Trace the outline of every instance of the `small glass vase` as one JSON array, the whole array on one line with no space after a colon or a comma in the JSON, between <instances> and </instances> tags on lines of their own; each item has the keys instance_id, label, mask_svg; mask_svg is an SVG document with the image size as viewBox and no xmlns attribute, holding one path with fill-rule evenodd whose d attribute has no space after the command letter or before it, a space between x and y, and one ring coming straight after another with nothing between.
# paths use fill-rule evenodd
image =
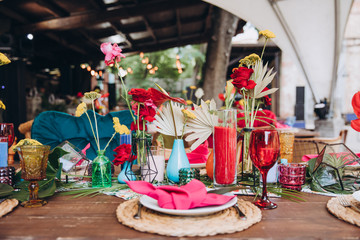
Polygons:
<instances>
[{"instance_id":1,"label":"small glass vase","mask_svg":"<svg viewBox=\"0 0 360 240\"><path fill-rule=\"evenodd\" d=\"M155 163L154 158L151 152L151 135L146 134L144 137L136 137L133 133L132 146L132 158L134 155L138 156L136 160L132 161L125 173L128 180L135 178L139 180L146 181L152 183L156 177L158 173L157 167ZM137 167L138 165L138 169L132 170L136 163Z\"/></svg>"},{"instance_id":2,"label":"small glass vase","mask_svg":"<svg viewBox=\"0 0 360 240\"><path fill-rule=\"evenodd\" d=\"M213 136L214 166L214 186L221 187L235 185L237 180L237 164L236 157L237 137L236 120L236 110L232 109L227 109L223 110L217 110L218 122L214 127Z\"/></svg>"},{"instance_id":3,"label":"small glass vase","mask_svg":"<svg viewBox=\"0 0 360 240\"><path fill-rule=\"evenodd\" d=\"M112 179L111 168L111 163L108 157L106 156L105 155L105 151L103 150L99 150L101 151L97 151L97 157L93 160L92 165L92 187L95 188L106 187L104 188L110 187L112 186L111 179Z\"/></svg>"},{"instance_id":4,"label":"small glass vase","mask_svg":"<svg viewBox=\"0 0 360 240\"><path fill-rule=\"evenodd\" d=\"M168 179L176 183L179 183L179 170L182 168L190 168L190 164L185 151L184 143L183 139L175 139L173 144L172 151L167 164L166 172Z\"/></svg>"}]
</instances>

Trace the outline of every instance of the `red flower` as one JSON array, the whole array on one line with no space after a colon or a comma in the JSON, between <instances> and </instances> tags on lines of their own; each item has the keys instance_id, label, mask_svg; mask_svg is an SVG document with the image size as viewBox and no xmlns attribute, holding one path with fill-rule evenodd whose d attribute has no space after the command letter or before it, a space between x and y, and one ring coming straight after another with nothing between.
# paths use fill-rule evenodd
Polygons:
<instances>
[{"instance_id":1,"label":"red flower","mask_svg":"<svg viewBox=\"0 0 360 240\"><path fill-rule=\"evenodd\" d=\"M358 93L355 93L352 99L352 106L354 110L354 112L359 119L360 117L360 91L356 92Z\"/></svg>"},{"instance_id":2,"label":"red flower","mask_svg":"<svg viewBox=\"0 0 360 240\"><path fill-rule=\"evenodd\" d=\"M132 108L137 115L138 113L138 106L140 105L139 116L138 116L141 120L145 120L146 121L151 122L155 120L154 116L156 115L156 107L151 99L148 99L142 104L135 103L132 107Z\"/></svg>"},{"instance_id":3,"label":"red flower","mask_svg":"<svg viewBox=\"0 0 360 240\"><path fill-rule=\"evenodd\" d=\"M223 93L219 93L218 97L221 101L225 101L225 98Z\"/></svg>"},{"instance_id":4,"label":"red flower","mask_svg":"<svg viewBox=\"0 0 360 240\"><path fill-rule=\"evenodd\" d=\"M124 58L126 57L121 53L122 51L122 50L116 43L112 45L108 42L109 43L105 43L101 44L100 48L101 50L105 55L105 64L108 65L114 64L114 60L116 60L118 63L121 59L121 57Z\"/></svg>"},{"instance_id":5,"label":"red flower","mask_svg":"<svg viewBox=\"0 0 360 240\"><path fill-rule=\"evenodd\" d=\"M130 95L132 95L132 99L137 102L141 102L143 103L147 100L151 98L151 94L148 90L137 88L133 88L127 93Z\"/></svg>"},{"instance_id":6,"label":"red flower","mask_svg":"<svg viewBox=\"0 0 360 240\"><path fill-rule=\"evenodd\" d=\"M355 93L352 99L352 106L354 110L354 112L358 118L360 118L360 91L356 92L358 93ZM355 130L359 132L360 132L360 119L357 119L351 121L351 127Z\"/></svg>"},{"instance_id":7,"label":"red flower","mask_svg":"<svg viewBox=\"0 0 360 240\"><path fill-rule=\"evenodd\" d=\"M253 89L256 85L256 84L253 80L249 80L250 77L253 72L253 69L244 67L240 67L236 69L234 69L234 72L229 76L233 79L232 84L238 89L246 88L247 89Z\"/></svg>"},{"instance_id":8,"label":"red flower","mask_svg":"<svg viewBox=\"0 0 360 240\"><path fill-rule=\"evenodd\" d=\"M139 121L139 126L138 128L138 123L136 120L136 126L134 122L131 123L130 131L131 129L131 131L135 131L140 130L140 131L144 130L143 125L143 121L141 118ZM147 129L147 127L145 123L145 132Z\"/></svg>"},{"instance_id":9,"label":"red flower","mask_svg":"<svg viewBox=\"0 0 360 240\"><path fill-rule=\"evenodd\" d=\"M118 165L122 164L127 161L132 161L136 159L136 157L135 155L131 156L131 144L122 144L114 149L114 151L118 154L114 154L114 158L115 157L113 161L114 165L118 166Z\"/></svg>"},{"instance_id":10,"label":"red flower","mask_svg":"<svg viewBox=\"0 0 360 240\"><path fill-rule=\"evenodd\" d=\"M178 98L172 97L153 88L149 88L148 90L151 94L151 99L152 99L154 104L158 107L159 106L165 102L169 100L180 103L185 104L186 104L186 101L184 99L180 98Z\"/></svg>"},{"instance_id":11,"label":"red flower","mask_svg":"<svg viewBox=\"0 0 360 240\"><path fill-rule=\"evenodd\" d=\"M262 98L264 103L266 106L271 105L271 103L272 99L267 95ZM268 90L270 89L266 87L260 92L263 92Z\"/></svg>"},{"instance_id":12,"label":"red flower","mask_svg":"<svg viewBox=\"0 0 360 240\"><path fill-rule=\"evenodd\" d=\"M84 97L83 93L82 92L78 92L77 94L77 98L81 98Z\"/></svg>"},{"instance_id":13,"label":"red flower","mask_svg":"<svg viewBox=\"0 0 360 240\"><path fill-rule=\"evenodd\" d=\"M271 124L275 124L277 120L276 121L276 116L272 111L268 110L264 110L262 111L258 111L256 114L256 118L254 122L254 127L268 126ZM240 129L241 128L245 127L245 121L244 119L240 119L239 121L238 119L237 125ZM237 115L237 118L244 118L245 114L241 112L240 111Z\"/></svg>"}]
</instances>

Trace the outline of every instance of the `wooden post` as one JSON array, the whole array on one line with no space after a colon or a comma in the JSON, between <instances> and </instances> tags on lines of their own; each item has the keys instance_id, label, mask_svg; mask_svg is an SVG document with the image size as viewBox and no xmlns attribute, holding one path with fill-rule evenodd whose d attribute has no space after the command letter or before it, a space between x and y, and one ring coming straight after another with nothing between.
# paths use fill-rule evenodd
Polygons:
<instances>
[{"instance_id":1,"label":"wooden post","mask_svg":"<svg viewBox=\"0 0 360 240\"><path fill-rule=\"evenodd\" d=\"M229 62L229 58L231 49L231 40L235 33L237 26L239 18L228 12L219 8L215 7L213 12L212 19L212 35L208 43L207 50L205 67L204 72L204 83L203 87L205 94L204 99L208 100L213 98L216 102L218 107L222 106L223 102L218 98L218 94L223 92L226 84L226 77L227 67Z\"/></svg>"}]
</instances>

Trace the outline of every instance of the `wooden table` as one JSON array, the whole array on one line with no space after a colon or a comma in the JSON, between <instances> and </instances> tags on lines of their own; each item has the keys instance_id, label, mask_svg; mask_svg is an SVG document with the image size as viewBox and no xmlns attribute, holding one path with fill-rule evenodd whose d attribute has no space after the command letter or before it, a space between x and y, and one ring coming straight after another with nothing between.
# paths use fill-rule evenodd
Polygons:
<instances>
[{"instance_id":1,"label":"wooden table","mask_svg":"<svg viewBox=\"0 0 360 240\"><path fill-rule=\"evenodd\" d=\"M56 238L79 239L141 239L145 238L154 239L185 239L183 238L172 238L158 235L139 232L124 226L118 223L115 213L116 208L123 200L113 196L100 195L93 198L72 199L67 196L54 196L48 199L48 204L43 207L35 209L26 209L19 206L10 214L0 219L0 238L23 239L52 239ZM326 204L330 197L317 195L305 194L307 202L301 203L297 203L282 199L276 198L272 200L278 204L278 208L274 210L262 210L263 218L261 222L242 232L232 234L218 235L206 238L227 239L247 239L251 238L266 239L272 238L277 239L360 239L360 228L340 220L329 213L326 209Z\"/></svg>"}]
</instances>

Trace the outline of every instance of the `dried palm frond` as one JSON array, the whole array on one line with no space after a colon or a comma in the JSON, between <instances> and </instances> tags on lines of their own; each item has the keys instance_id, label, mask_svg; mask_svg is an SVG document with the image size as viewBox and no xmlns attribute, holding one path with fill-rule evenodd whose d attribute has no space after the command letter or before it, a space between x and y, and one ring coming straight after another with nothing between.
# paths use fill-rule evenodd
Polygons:
<instances>
[{"instance_id":1,"label":"dried palm frond","mask_svg":"<svg viewBox=\"0 0 360 240\"><path fill-rule=\"evenodd\" d=\"M197 117L194 119L188 119L186 128L185 129L185 134L188 134L185 140L189 142L196 140L189 149L194 150L208 138L212 134L214 125L217 123L218 117L213 113L216 109L216 104L213 98L209 105L202 100L201 101L201 106L194 104L194 110L189 110Z\"/></svg>"},{"instance_id":2,"label":"dried palm frond","mask_svg":"<svg viewBox=\"0 0 360 240\"><path fill-rule=\"evenodd\" d=\"M178 103L173 103L170 101L171 102L167 103L159 113L159 115L156 115L155 118L154 122L153 122L157 128L157 131L165 135L174 136L181 136L184 123L184 116L181 110L184 108L183 106ZM171 110L170 104L172 104L174 116L175 121L174 122L173 120L173 116ZM174 123L175 122L177 135L176 133L175 135L175 130Z\"/></svg>"},{"instance_id":3,"label":"dried palm frond","mask_svg":"<svg viewBox=\"0 0 360 240\"><path fill-rule=\"evenodd\" d=\"M273 68L271 68L268 72L267 69L267 65L266 63L264 67L261 61L257 61L254 68L254 81L256 82L256 86L254 88L253 95L252 97L256 99L260 98L273 93L279 89L277 88L272 88L263 92L262 92L272 81L276 73L272 73Z\"/></svg>"}]
</instances>

